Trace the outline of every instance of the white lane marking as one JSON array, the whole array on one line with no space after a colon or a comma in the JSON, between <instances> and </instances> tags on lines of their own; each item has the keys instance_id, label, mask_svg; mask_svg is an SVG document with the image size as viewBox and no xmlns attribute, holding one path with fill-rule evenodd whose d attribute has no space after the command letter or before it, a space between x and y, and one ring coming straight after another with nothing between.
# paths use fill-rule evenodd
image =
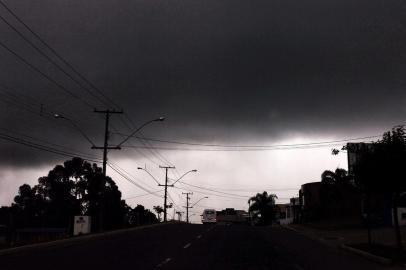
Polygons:
<instances>
[{"instance_id":1,"label":"white lane marking","mask_svg":"<svg viewBox=\"0 0 406 270\"><path fill-rule=\"evenodd\" d=\"M294 269L299 270L303 270L303 269L300 265L296 264L294 264L292 265Z\"/></svg>"},{"instance_id":2,"label":"white lane marking","mask_svg":"<svg viewBox=\"0 0 406 270\"><path fill-rule=\"evenodd\" d=\"M170 261L171 261L171 258L166 258L163 262L157 265L157 268L160 268L161 267Z\"/></svg>"},{"instance_id":3,"label":"white lane marking","mask_svg":"<svg viewBox=\"0 0 406 270\"><path fill-rule=\"evenodd\" d=\"M191 245L191 243L186 244L183 248L186 249L190 247Z\"/></svg>"},{"instance_id":4,"label":"white lane marking","mask_svg":"<svg viewBox=\"0 0 406 270\"><path fill-rule=\"evenodd\" d=\"M201 235L199 235L198 234L197 239L199 239L203 236Z\"/></svg>"}]
</instances>

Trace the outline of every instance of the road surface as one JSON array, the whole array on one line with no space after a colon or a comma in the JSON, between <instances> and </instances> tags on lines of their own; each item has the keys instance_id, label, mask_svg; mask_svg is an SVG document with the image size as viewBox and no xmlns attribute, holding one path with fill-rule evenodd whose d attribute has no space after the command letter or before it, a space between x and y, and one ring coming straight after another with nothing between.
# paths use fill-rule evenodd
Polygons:
<instances>
[{"instance_id":1,"label":"road surface","mask_svg":"<svg viewBox=\"0 0 406 270\"><path fill-rule=\"evenodd\" d=\"M221 269L273 269L290 269L294 270L307 269L316 270L323 269L384 269L385 267L360 257L332 247L328 247L318 242L307 238L292 231L279 227L252 227L240 225L224 226L220 225L212 226L177 224L169 224L138 230L134 230L116 234L90 238L85 241L68 242L51 246L34 248L6 255L0 255L0 269L32 269L51 270L67 269L71 270L84 269L90 270L97 269L187 269L197 270L204 269L214 270Z\"/></svg>"}]
</instances>

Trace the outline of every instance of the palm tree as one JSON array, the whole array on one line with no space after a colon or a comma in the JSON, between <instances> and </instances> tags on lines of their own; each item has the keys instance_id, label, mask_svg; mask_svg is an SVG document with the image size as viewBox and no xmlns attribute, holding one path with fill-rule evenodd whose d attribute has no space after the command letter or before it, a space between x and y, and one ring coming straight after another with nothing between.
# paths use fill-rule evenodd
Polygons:
<instances>
[{"instance_id":1,"label":"palm tree","mask_svg":"<svg viewBox=\"0 0 406 270\"><path fill-rule=\"evenodd\" d=\"M354 200L358 194L357 190L353 182L353 179L348 173L345 169L337 168L334 172L327 170L322 173L321 178L321 188L320 192L321 206L322 213L325 217L332 216L342 215L349 212L350 209L354 209Z\"/></svg>"},{"instance_id":2,"label":"palm tree","mask_svg":"<svg viewBox=\"0 0 406 270\"><path fill-rule=\"evenodd\" d=\"M157 205L159 206L153 206L154 211L156 212L158 216L158 219L160 222L161 218L160 219L161 214L165 211L164 210L161 206Z\"/></svg>"},{"instance_id":3,"label":"palm tree","mask_svg":"<svg viewBox=\"0 0 406 270\"><path fill-rule=\"evenodd\" d=\"M253 213L253 217L255 218L259 218L259 224L262 225L267 225L271 224L275 217L274 204L275 206L275 199L278 197L274 194L269 194L265 191L262 193L258 193L254 196L249 199L248 201L250 204L249 211Z\"/></svg>"}]
</instances>

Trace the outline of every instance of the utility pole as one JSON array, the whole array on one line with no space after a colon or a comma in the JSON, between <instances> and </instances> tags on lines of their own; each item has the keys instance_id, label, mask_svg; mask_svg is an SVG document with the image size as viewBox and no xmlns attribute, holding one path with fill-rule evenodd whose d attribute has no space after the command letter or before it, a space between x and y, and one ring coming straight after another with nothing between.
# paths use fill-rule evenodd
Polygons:
<instances>
[{"instance_id":1,"label":"utility pole","mask_svg":"<svg viewBox=\"0 0 406 270\"><path fill-rule=\"evenodd\" d=\"M94 109L95 114L96 113L101 113L105 114L105 127L104 142L104 146L100 147L101 146L92 146L92 149L102 149L103 151L103 175L105 180L106 174L107 160L107 156L108 150L118 150L122 148L118 146L110 146L108 145L109 133L109 122L111 114L123 114L123 111L109 110L100 110ZM102 231L104 226L104 202L103 193L101 194L100 211L100 215L99 220L100 224L99 226L99 230Z\"/></svg>"},{"instance_id":2,"label":"utility pole","mask_svg":"<svg viewBox=\"0 0 406 270\"><path fill-rule=\"evenodd\" d=\"M182 192L182 194L186 195L186 208L185 206L186 210L186 223L189 223L189 208L194 208L192 207L193 206L189 207L189 202L190 198L189 195L193 195L193 192L185 192L187 193Z\"/></svg>"},{"instance_id":3,"label":"utility pole","mask_svg":"<svg viewBox=\"0 0 406 270\"><path fill-rule=\"evenodd\" d=\"M111 114L123 114L123 111L109 110L99 110L95 109L94 112L97 113L101 113L105 114L105 129L104 142L104 146L100 147L101 146L92 146L92 149L103 149L103 175L106 176L107 154L108 150L119 150L122 148L118 146L110 146L108 145L109 133L109 121Z\"/></svg>"},{"instance_id":4,"label":"utility pole","mask_svg":"<svg viewBox=\"0 0 406 270\"><path fill-rule=\"evenodd\" d=\"M158 186L163 186L165 187L164 192L164 222L168 221L167 220L167 187L173 187L173 185L168 185L168 169L175 169L175 167L173 166L159 166L159 168L161 168L165 169L166 173L165 174L165 184L163 185L159 184Z\"/></svg>"}]
</instances>

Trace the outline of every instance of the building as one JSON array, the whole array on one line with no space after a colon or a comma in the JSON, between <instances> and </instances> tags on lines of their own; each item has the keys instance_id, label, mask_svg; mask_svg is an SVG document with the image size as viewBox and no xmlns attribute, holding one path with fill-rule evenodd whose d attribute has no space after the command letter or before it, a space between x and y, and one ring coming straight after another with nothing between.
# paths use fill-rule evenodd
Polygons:
<instances>
[{"instance_id":1,"label":"building","mask_svg":"<svg viewBox=\"0 0 406 270\"><path fill-rule=\"evenodd\" d=\"M299 221L300 213L300 207L299 198L290 198L290 203L284 204L276 204L276 219L278 223L283 225L288 224L294 223Z\"/></svg>"},{"instance_id":2,"label":"building","mask_svg":"<svg viewBox=\"0 0 406 270\"><path fill-rule=\"evenodd\" d=\"M392 207L392 201L393 193L386 191L373 191L368 194L370 195L364 194L361 201L361 215L364 223L368 222L375 226L392 226L394 223L394 211ZM374 144L370 143L348 143L346 147L347 151L349 174L356 177L355 171L366 154L375 152ZM400 199L397 213L399 221L399 225L406 226L406 192L403 192ZM369 217L367 216L369 211Z\"/></svg>"},{"instance_id":3,"label":"building","mask_svg":"<svg viewBox=\"0 0 406 270\"><path fill-rule=\"evenodd\" d=\"M249 215L247 211L243 210L236 210L233 208L226 208L226 209L219 211L216 212L217 224L248 224L249 222Z\"/></svg>"},{"instance_id":4,"label":"building","mask_svg":"<svg viewBox=\"0 0 406 270\"><path fill-rule=\"evenodd\" d=\"M301 221L311 221L319 218L320 214L321 204L321 182L311 182L302 185L299 194L299 198L301 210L301 218L300 216Z\"/></svg>"}]
</instances>

